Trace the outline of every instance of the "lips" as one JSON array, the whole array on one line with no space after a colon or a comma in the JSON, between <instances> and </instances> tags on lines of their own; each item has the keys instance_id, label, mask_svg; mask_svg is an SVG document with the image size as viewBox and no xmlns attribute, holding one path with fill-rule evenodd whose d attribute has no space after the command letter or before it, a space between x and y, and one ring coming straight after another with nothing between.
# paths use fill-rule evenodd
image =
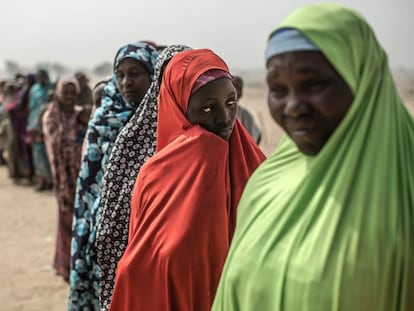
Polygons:
<instances>
[{"instance_id":1,"label":"lips","mask_svg":"<svg viewBox=\"0 0 414 311\"><path fill-rule=\"evenodd\" d=\"M129 91L124 93L124 97L135 97L137 93L138 92Z\"/></svg>"},{"instance_id":2,"label":"lips","mask_svg":"<svg viewBox=\"0 0 414 311\"><path fill-rule=\"evenodd\" d=\"M221 130L217 132L217 135L222 137L223 138L227 140L229 139L231 135L233 130L233 126L232 126L230 127L229 127L222 129Z\"/></svg>"},{"instance_id":3,"label":"lips","mask_svg":"<svg viewBox=\"0 0 414 311\"><path fill-rule=\"evenodd\" d=\"M313 132L314 133L317 127L315 123L308 123L306 124L300 123L296 124L288 124L287 126L287 130L290 135L297 138L310 136Z\"/></svg>"}]
</instances>

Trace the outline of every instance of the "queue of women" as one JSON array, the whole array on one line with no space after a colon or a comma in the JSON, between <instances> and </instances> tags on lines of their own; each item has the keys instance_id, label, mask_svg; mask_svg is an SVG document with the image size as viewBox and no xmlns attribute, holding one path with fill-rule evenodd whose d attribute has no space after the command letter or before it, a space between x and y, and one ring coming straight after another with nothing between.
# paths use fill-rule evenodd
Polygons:
<instances>
[{"instance_id":1,"label":"queue of women","mask_svg":"<svg viewBox=\"0 0 414 311\"><path fill-rule=\"evenodd\" d=\"M388 66L387 56L371 28L361 15L349 8L333 3L305 5L291 13L271 32L264 52L269 113L286 134L267 160L256 141L237 117L238 103L237 81L222 58L210 49L196 49L178 44L162 47L143 41L122 46L115 55L112 76L98 84L89 121L85 117L85 107L78 107L79 81L73 76L61 77L56 84L52 99L42 111L37 125L26 128L41 131L31 148L33 154L47 155L59 209L55 270L70 283L68 310L213 310L217 311L246 310L414 310L414 136L414 121L399 97ZM44 76L29 92L46 94L48 85Z\"/></svg>"}]
</instances>

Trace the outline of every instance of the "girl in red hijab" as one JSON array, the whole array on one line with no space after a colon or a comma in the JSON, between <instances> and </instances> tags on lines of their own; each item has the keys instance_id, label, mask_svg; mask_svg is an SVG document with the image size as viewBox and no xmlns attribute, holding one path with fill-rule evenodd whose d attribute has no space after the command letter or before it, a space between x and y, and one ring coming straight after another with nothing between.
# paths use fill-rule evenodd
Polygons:
<instances>
[{"instance_id":1,"label":"girl in red hijab","mask_svg":"<svg viewBox=\"0 0 414 311\"><path fill-rule=\"evenodd\" d=\"M249 177L265 157L250 135L236 119L237 107L237 95L228 67L222 59L209 49L183 51L174 56L166 68L160 90L156 154L143 165L137 179L132 196L129 243L118 266L111 310L155 310L206 311L210 309L235 227L236 208L244 187Z\"/></svg>"}]
</instances>

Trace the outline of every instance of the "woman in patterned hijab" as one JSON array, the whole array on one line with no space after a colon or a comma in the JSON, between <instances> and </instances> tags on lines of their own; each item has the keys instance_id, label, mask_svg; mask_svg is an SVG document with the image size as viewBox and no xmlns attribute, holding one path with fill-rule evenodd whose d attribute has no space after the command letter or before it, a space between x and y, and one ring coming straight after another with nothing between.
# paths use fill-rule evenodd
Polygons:
<instances>
[{"instance_id":1,"label":"woman in patterned hijab","mask_svg":"<svg viewBox=\"0 0 414 311\"><path fill-rule=\"evenodd\" d=\"M115 139L138 107L153 78L153 69L158 53L154 47L146 43L139 42L121 47L116 55L114 63L114 71L111 81L105 86L102 106L97 109L93 117L88 124L86 150L78 177L75 201L75 210L72 237L69 310L75 310L87 308L94 310L99 309L98 290L99 286L98 281L99 274L94 247L96 228L92 225L97 222L92 219L98 214L94 211L98 208L102 185L102 179Z\"/></svg>"},{"instance_id":2,"label":"woman in patterned hijab","mask_svg":"<svg viewBox=\"0 0 414 311\"><path fill-rule=\"evenodd\" d=\"M130 202L135 181L141 166L155 153L156 143L158 97L163 70L174 55L190 48L182 45L171 45L164 50L158 58L154 71L154 80L140 105L130 120L117 137L104 177L100 205L96 212L100 213L96 242L98 263L100 270L100 303L102 309L107 310L111 299L117 265L126 247L128 240L129 219L130 211ZM92 218L96 220L97 216Z\"/></svg>"}]
</instances>

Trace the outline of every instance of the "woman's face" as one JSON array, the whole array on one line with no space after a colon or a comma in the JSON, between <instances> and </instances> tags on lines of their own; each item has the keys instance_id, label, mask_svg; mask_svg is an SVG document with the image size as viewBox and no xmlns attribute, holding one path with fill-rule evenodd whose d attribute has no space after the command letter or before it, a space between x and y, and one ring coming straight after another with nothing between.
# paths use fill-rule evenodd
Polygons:
<instances>
[{"instance_id":1,"label":"woman's face","mask_svg":"<svg viewBox=\"0 0 414 311\"><path fill-rule=\"evenodd\" d=\"M135 104L139 104L143 98L149 87L151 82L150 80L150 76L143 64L136 60L131 58L126 58L118 65L116 73L117 86L121 93L128 103Z\"/></svg>"},{"instance_id":2,"label":"woman's face","mask_svg":"<svg viewBox=\"0 0 414 311\"><path fill-rule=\"evenodd\" d=\"M237 111L237 94L232 82L229 78L219 78L203 86L191 95L187 111L187 119L193 124L198 124L207 130L221 137L227 141L229 140L233 130Z\"/></svg>"},{"instance_id":3,"label":"woman's face","mask_svg":"<svg viewBox=\"0 0 414 311\"><path fill-rule=\"evenodd\" d=\"M75 86L71 83L70 83L63 85L62 92L60 98L60 105L63 110L68 111L73 110L74 107L76 103L77 98L77 94Z\"/></svg>"},{"instance_id":4,"label":"woman's face","mask_svg":"<svg viewBox=\"0 0 414 311\"><path fill-rule=\"evenodd\" d=\"M317 155L346 114L353 100L352 91L326 59L320 51L302 51L300 52L290 52L275 56L268 61L267 66L268 104L272 118L280 125L296 144L301 152L308 155Z\"/></svg>"}]
</instances>

